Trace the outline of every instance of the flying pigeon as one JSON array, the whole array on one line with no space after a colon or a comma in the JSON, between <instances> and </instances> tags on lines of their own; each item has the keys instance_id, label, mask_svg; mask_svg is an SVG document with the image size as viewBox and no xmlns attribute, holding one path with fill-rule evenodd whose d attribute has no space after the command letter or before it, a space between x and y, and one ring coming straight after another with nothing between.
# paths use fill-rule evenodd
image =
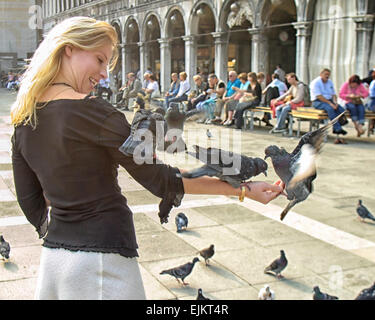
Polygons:
<instances>
[{"instance_id":1,"label":"flying pigeon","mask_svg":"<svg viewBox=\"0 0 375 320\"><path fill-rule=\"evenodd\" d=\"M235 188L239 188L242 183L255 176L263 172L267 177L267 170L268 166L266 162L259 158L253 158L215 148L208 148L208 149L194 145L195 153L187 151L187 153L205 163L203 166L181 174L182 177L187 178L197 178L205 175L210 176L216 176L221 180L229 183Z\"/></svg>"},{"instance_id":2,"label":"flying pigeon","mask_svg":"<svg viewBox=\"0 0 375 320\"><path fill-rule=\"evenodd\" d=\"M202 290L200 287L198 290L198 294L196 300L210 300L210 299L204 296L202 292Z\"/></svg>"},{"instance_id":3,"label":"flying pigeon","mask_svg":"<svg viewBox=\"0 0 375 320\"><path fill-rule=\"evenodd\" d=\"M192 271L196 262L200 260L196 257L195 257L192 262L187 263L171 269L164 270L159 274L168 274L176 278L177 282L179 282L179 279L181 279L183 285L188 285L188 283L185 283L184 280Z\"/></svg>"},{"instance_id":4,"label":"flying pigeon","mask_svg":"<svg viewBox=\"0 0 375 320\"><path fill-rule=\"evenodd\" d=\"M184 228L186 229L188 225L188 219L186 215L183 213L181 212L177 214L175 218L175 223L177 227L177 231L178 233L182 232L182 228Z\"/></svg>"},{"instance_id":5,"label":"flying pigeon","mask_svg":"<svg viewBox=\"0 0 375 320\"><path fill-rule=\"evenodd\" d=\"M359 217L360 219L361 217L362 223L366 218L375 221L375 218L369 211L362 203L362 200L358 200L357 208L356 210Z\"/></svg>"},{"instance_id":6,"label":"flying pigeon","mask_svg":"<svg viewBox=\"0 0 375 320\"><path fill-rule=\"evenodd\" d=\"M374 284L368 288L366 288L362 290L361 291L355 299L356 300L375 300L375 281Z\"/></svg>"},{"instance_id":7,"label":"flying pigeon","mask_svg":"<svg viewBox=\"0 0 375 320\"><path fill-rule=\"evenodd\" d=\"M261 300L275 300L275 294L273 290L272 291L267 283L263 288L261 288L258 294L258 299Z\"/></svg>"},{"instance_id":8,"label":"flying pigeon","mask_svg":"<svg viewBox=\"0 0 375 320\"><path fill-rule=\"evenodd\" d=\"M277 278L282 278L281 272L285 269L288 263L288 261L283 250L280 250L280 257L274 260L270 265L265 268L264 273L272 272L276 274Z\"/></svg>"},{"instance_id":9,"label":"flying pigeon","mask_svg":"<svg viewBox=\"0 0 375 320\"><path fill-rule=\"evenodd\" d=\"M321 292L318 286L315 286L313 289L314 294L313 295L313 300L338 300L339 298L335 296L332 296L326 293Z\"/></svg>"},{"instance_id":10,"label":"flying pigeon","mask_svg":"<svg viewBox=\"0 0 375 320\"><path fill-rule=\"evenodd\" d=\"M265 150L265 159L271 157L272 163L275 171L285 185L285 189L289 202L281 214L280 219L283 220L290 209L296 204L305 200L313 190L313 180L317 177L316 168L316 156L321 150L324 140L327 135L329 130L338 120L344 113L342 113L326 125L314 131L309 132L303 135L295 149L289 154L284 148L280 148L275 145L268 146Z\"/></svg>"},{"instance_id":11,"label":"flying pigeon","mask_svg":"<svg viewBox=\"0 0 375 320\"><path fill-rule=\"evenodd\" d=\"M10 246L8 242L4 239L3 235L0 235L0 253L1 255L4 259L5 260L9 259L10 250Z\"/></svg>"},{"instance_id":12,"label":"flying pigeon","mask_svg":"<svg viewBox=\"0 0 375 320\"><path fill-rule=\"evenodd\" d=\"M205 259L205 263L207 267L208 266L208 262L209 260L214 254L215 253L214 246L212 243L208 248L203 249L199 251L199 254Z\"/></svg>"},{"instance_id":13,"label":"flying pigeon","mask_svg":"<svg viewBox=\"0 0 375 320\"><path fill-rule=\"evenodd\" d=\"M208 130L210 129L207 129L206 134L209 139L212 138L212 133Z\"/></svg>"}]
</instances>

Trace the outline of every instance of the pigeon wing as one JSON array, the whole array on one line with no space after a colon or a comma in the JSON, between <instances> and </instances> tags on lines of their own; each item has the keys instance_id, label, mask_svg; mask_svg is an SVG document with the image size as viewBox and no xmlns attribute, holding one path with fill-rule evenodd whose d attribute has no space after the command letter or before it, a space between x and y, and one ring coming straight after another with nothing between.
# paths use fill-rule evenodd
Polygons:
<instances>
[{"instance_id":1,"label":"pigeon wing","mask_svg":"<svg viewBox=\"0 0 375 320\"><path fill-rule=\"evenodd\" d=\"M317 150L310 144L304 144L301 148L299 154L295 156L292 160L291 171L293 175L288 185L293 188L295 184L309 177L314 175L316 172L316 164Z\"/></svg>"}]
</instances>

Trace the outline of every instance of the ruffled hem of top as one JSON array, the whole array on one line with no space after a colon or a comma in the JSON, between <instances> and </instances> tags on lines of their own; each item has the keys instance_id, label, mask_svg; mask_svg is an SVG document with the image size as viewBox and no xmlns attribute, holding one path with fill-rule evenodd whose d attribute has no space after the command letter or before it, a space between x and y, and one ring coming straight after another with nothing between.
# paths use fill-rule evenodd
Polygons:
<instances>
[{"instance_id":1,"label":"ruffled hem of top","mask_svg":"<svg viewBox=\"0 0 375 320\"><path fill-rule=\"evenodd\" d=\"M57 249L64 249L72 251L98 252L105 253L116 253L127 258L132 258L137 257L139 256L137 250L121 246L110 246L106 247L92 246L87 246L77 245L77 246L66 244L52 242L45 240L44 241L43 246L48 248Z\"/></svg>"}]
</instances>

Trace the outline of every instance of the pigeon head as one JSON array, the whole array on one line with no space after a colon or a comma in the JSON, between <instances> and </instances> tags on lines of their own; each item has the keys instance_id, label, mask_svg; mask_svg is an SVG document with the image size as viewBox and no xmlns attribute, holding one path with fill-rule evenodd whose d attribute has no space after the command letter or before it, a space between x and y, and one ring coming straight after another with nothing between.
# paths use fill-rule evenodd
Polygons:
<instances>
[{"instance_id":1,"label":"pigeon head","mask_svg":"<svg viewBox=\"0 0 375 320\"><path fill-rule=\"evenodd\" d=\"M280 250L281 257L282 256L286 257L285 256L285 254L284 250Z\"/></svg>"},{"instance_id":2,"label":"pigeon head","mask_svg":"<svg viewBox=\"0 0 375 320\"><path fill-rule=\"evenodd\" d=\"M195 257L192 262L194 265L195 263L200 261L199 258Z\"/></svg>"},{"instance_id":3,"label":"pigeon head","mask_svg":"<svg viewBox=\"0 0 375 320\"><path fill-rule=\"evenodd\" d=\"M361 205L362 205L362 200L358 200L358 204Z\"/></svg>"},{"instance_id":4,"label":"pigeon head","mask_svg":"<svg viewBox=\"0 0 375 320\"><path fill-rule=\"evenodd\" d=\"M314 286L313 288L313 292L315 292L317 294L321 293L319 286Z\"/></svg>"},{"instance_id":5,"label":"pigeon head","mask_svg":"<svg viewBox=\"0 0 375 320\"><path fill-rule=\"evenodd\" d=\"M214 249L214 245L212 243L210 246L210 249Z\"/></svg>"},{"instance_id":6,"label":"pigeon head","mask_svg":"<svg viewBox=\"0 0 375 320\"><path fill-rule=\"evenodd\" d=\"M279 147L275 145L270 145L272 146L268 146L265 150L265 156L264 160L265 160L269 157L271 157L272 160L274 156L275 157L279 155L281 155L283 150L279 148Z\"/></svg>"},{"instance_id":7,"label":"pigeon head","mask_svg":"<svg viewBox=\"0 0 375 320\"><path fill-rule=\"evenodd\" d=\"M2 235L0 235L0 242L4 242L5 241Z\"/></svg>"},{"instance_id":8,"label":"pigeon head","mask_svg":"<svg viewBox=\"0 0 375 320\"><path fill-rule=\"evenodd\" d=\"M262 173L266 176L267 176L267 173L268 165L263 159L259 158L255 158L254 160L257 168L257 174Z\"/></svg>"}]
</instances>

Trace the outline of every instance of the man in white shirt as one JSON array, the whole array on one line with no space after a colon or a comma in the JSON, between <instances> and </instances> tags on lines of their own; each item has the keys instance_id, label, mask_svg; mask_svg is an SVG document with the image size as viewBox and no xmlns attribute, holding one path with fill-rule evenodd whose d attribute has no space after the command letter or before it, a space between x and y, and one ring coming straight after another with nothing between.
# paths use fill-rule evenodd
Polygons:
<instances>
[{"instance_id":1,"label":"man in white shirt","mask_svg":"<svg viewBox=\"0 0 375 320\"><path fill-rule=\"evenodd\" d=\"M312 105L314 108L326 111L330 120L334 119L336 117L340 114L346 110L337 103L337 96L334 87L333 82L329 79L331 72L328 68L324 68L320 73L319 77L315 78L310 84L310 90ZM344 130L343 131L341 124L337 121L333 126L333 133L344 135L348 133Z\"/></svg>"}]
</instances>

